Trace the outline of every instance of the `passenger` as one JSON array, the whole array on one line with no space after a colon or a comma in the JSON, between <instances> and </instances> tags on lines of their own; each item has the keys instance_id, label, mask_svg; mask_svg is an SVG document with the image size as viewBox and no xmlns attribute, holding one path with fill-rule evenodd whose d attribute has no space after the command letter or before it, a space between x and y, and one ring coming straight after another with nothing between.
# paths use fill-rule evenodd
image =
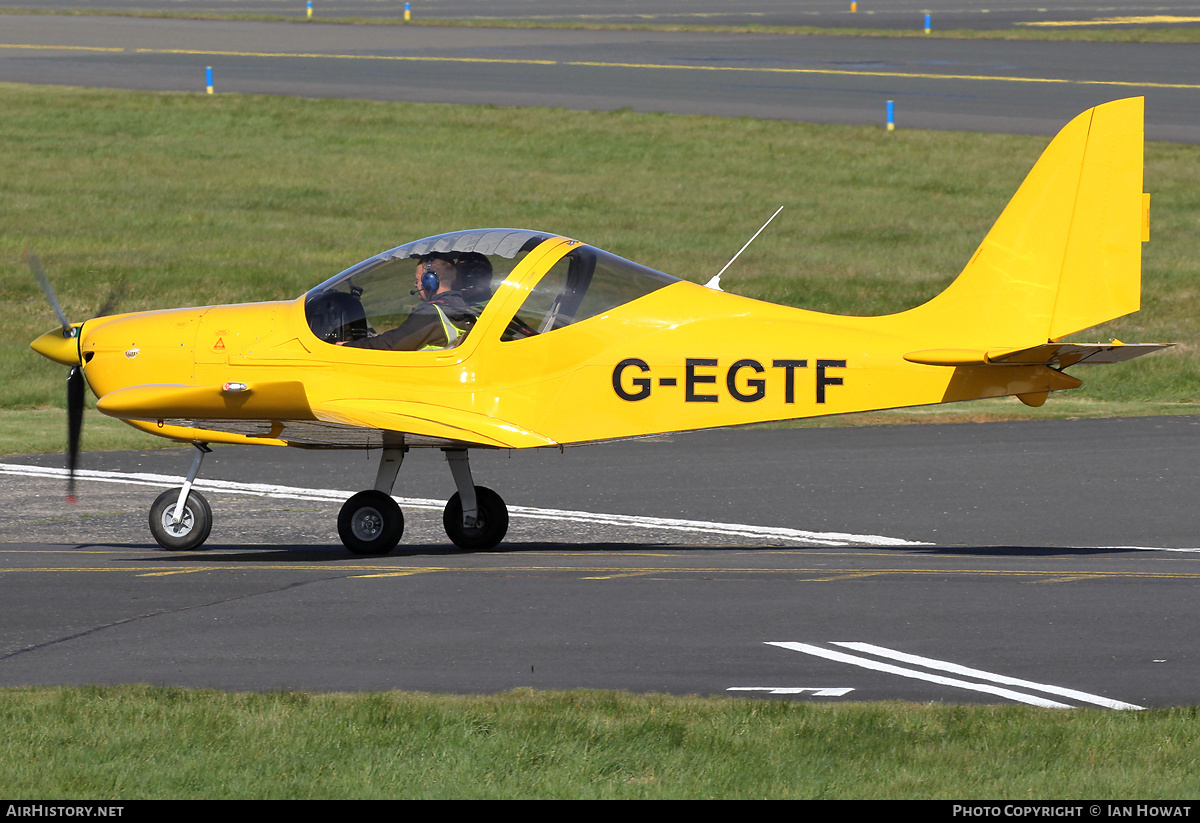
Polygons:
<instances>
[{"instance_id":1,"label":"passenger","mask_svg":"<svg viewBox=\"0 0 1200 823\"><path fill-rule=\"evenodd\" d=\"M422 301L399 327L370 338L345 342L340 345L379 350L408 351L450 348L456 345L477 318L477 313L466 303L461 293L453 288L456 274L453 256L441 253L431 253L420 258L415 272L413 293L421 293Z\"/></svg>"},{"instance_id":2,"label":"passenger","mask_svg":"<svg viewBox=\"0 0 1200 823\"><path fill-rule=\"evenodd\" d=\"M456 289L460 291L468 306L478 314L482 313L492 295L494 270L491 261L486 255L476 252L467 252L459 255L456 265ZM509 323L501 339L507 341L528 337L538 333L518 317L514 317Z\"/></svg>"},{"instance_id":3,"label":"passenger","mask_svg":"<svg viewBox=\"0 0 1200 823\"><path fill-rule=\"evenodd\" d=\"M465 302L479 314L492 295L493 268L490 260L486 255L476 252L467 252L459 255L456 264L455 287L461 294Z\"/></svg>"}]
</instances>

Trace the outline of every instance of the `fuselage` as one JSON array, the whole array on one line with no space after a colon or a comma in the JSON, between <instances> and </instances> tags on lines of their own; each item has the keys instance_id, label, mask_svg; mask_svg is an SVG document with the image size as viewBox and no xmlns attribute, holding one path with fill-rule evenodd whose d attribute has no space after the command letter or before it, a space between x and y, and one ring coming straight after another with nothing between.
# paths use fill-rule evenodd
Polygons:
<instances>
[{"instance_id":1,"label":"fuselage","mask_svg":"<svg viewBox=\"0 0 1200 823\"><path fill-rule=\"evenodd\" d=\"M345 429L406 434L410 445L468 444L507 447L557 445L1065 388L1073 379L1045 367L948 366L913 363L903 357L914 350L944 348L968 335L968 317L933 323L921 309L883 317L834 316L761 302L665 277L648 291L589 315L543 321L541 332L512 337L514 320L532 316L530 305L549 280L559 299L568 291L570 255L588 247L550 235L514 265L483 308L476 323L455 347L429 351L377 351L338 345L318 337L307 305L312 295L289 301L151 311L94 320L84 323L79 343L85 377L100 400L99 409L156 434L177 439L345 447L379 445L379 438L356 437ZM589 288L614 290L593 273ZM348 282L370 282L357 273Z\"/></svg>"}]
</instances>

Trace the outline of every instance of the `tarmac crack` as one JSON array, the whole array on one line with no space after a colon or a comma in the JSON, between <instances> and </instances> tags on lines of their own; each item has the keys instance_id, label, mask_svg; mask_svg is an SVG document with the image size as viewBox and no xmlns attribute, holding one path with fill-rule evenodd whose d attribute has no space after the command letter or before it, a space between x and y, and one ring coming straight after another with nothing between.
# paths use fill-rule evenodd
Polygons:
<instances>
[{"instance_id":1,"label":"tarmac crack","mask_svg":"<svg viewBox=\"0 0 1200 823\"><path fill-rule=\"evenodd\" d=\"M158 610L128 617L95 626L61 637L44 641L0 655L0 662L21 654L32 652L77 639L109 629L156 617L211 607L270 594L277 594L292 589L330 580L343 579L343 576L332 576L315 580L297 581L276 588L238 595L204 603Z\"/></svg>"}]
</instances>

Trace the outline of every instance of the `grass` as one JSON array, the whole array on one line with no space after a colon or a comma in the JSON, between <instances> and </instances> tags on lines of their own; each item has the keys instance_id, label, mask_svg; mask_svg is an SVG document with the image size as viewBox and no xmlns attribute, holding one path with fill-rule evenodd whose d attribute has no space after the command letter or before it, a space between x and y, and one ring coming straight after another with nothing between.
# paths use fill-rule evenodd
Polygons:
<instances>
[{"instance_id":1,"label":"grass","mask_svg":"<svg viewBox=\"0 0 1200 823\"><path fill-rule=\"evenodd\" d=\"M67 422L65 410L56 408L9 410L0 411L0 455L49 453L63 451L66 443ZM85 452L178 447L177 442L155 437L149 437L122 422L95 412L93 400L91 410L87 411L81 437L81 449Z\"/></svg>"},{"instance_id":2,"label":"grass","mask_svg":"<svg viewBox=\"0 0 1200 823\"><path fill-rule=\"evenodd\" d=\"M47 14L81 16L125 16L157 18L278 22L313 24L455 27L524 29L615 30L804 36L952 39L1150 43L1200 43L1200 27L1179 26L1156 28L1133 26L1107 26L1021 27L1010 29L933 29L927 34L919 24L923 19L914 14L912 29L856 27L777 26L752 24L738 25L715 25L676 23L600 23L584 21L553 21L494 19L471 20L423 18L419 9L415 18L407 22L400 15L395 18L340 16L327 16L318 11L314 18L308 19L303 4L297 3L293 14L249 12L230 13L159 10L62 10L16 9L0 12L8 14Z\"/></svg>"},{"instance_id":3,"label":"grass","mask_svg":"<svg viewBox=\"0 0 1200 823\"><path fill-rule=\"evenodd\" d=\"M440 696L395 692L354 695L297 693L241 694L141 686L74 688L23 688L0 691L0 782L8 799L290 798L598 798L615 799L718 798L933 798L961 800L1185 799L1198 797L1195 775L1200 754L1195 708L1135 712L1042 710L1025 707L876 704L815 705L807 702L637 695L586 691L560 693L521 691L492 696Z\"/></svg>"},{"instance_id":4,"label":"grass","mask_svg":"<svg viewBox=\"0 0 1200 823\"><path fill-rule=\"evenodd\" d=\"M118 311L294 297L353 262L411 239L455 228L512 225L562 232L671 273L703 283L780 203L787 208L723 278L724 288L748 296L835 313L876 314L900 310L929 299L953 279L1047 143L1047 138L818 125L675 115L451 106L235 95L164 94L0 84L0 153L0 324L0 411L61 407L63 374L28 349L27 342L56 324L24 261L27 248L40 255L70 319L85 319L116 295ZM1200 306L1194 238L1200 215L1200 147L1152 142L1147 147L1146 188L1153 193L1152 240L1144 252L1144 311L1077 337L1147 342L1184 341L1180 348L1127 364L1076 370L1088 384L1069 395L1091 408L1122 414L1195 409ZM1055 414L1056 397L1042 409L1019 412L1034 417Z\"/></svg>"}]
</instances>

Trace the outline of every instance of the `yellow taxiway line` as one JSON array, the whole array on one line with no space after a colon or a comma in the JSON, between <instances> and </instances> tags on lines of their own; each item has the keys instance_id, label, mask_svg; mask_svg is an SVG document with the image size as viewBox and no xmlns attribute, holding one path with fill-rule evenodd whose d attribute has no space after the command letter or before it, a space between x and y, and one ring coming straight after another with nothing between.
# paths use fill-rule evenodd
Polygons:
<instances>
[{"instance_id":1,"label":"yellow taxiway line","mask_svg":"<svg viewBox=\"0 0 1200 823\"><path fill-rule=\"evenodd\" d=\"M570 61L512 58L489 58L399 55L341 54L302 52L266 52L217 50L136 48L128 51L139 54L186 55L212 57L241 57L245 58L359 60L392 62L526 65L556 67L578 67L680 71L757 73L875 78L1050 84L1135 88L1200 90L1200 83L1167 83L1143 81L1081 79L891 71L866 71L842 69L730 66L696 66L673 64L589 61ZM0 49L80 50L104 52L123 52L127 49L71 46L16 44L0 44Z\"/></svg>"}]
</instances>

